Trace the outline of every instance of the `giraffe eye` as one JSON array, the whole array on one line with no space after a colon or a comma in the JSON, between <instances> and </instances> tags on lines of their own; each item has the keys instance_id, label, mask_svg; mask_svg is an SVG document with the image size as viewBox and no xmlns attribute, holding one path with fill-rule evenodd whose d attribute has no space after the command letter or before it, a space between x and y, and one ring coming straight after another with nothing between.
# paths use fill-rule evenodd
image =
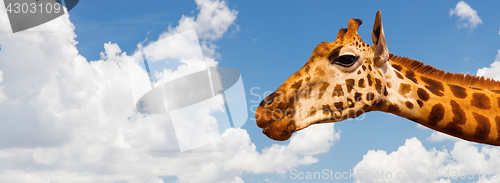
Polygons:
<instances>
[{"instance_id":1,"label":"giraffe eye","mask_svg":"<svg viewBox=\"0 0 500 183\"><path fill-rule=\"evenodd\" d=\"M349 55L343 55L339 57L333 62L335 63L342 66L346 67L350 67L351 66L358 60L359 56Z\"/></svg>"}]
</instances>

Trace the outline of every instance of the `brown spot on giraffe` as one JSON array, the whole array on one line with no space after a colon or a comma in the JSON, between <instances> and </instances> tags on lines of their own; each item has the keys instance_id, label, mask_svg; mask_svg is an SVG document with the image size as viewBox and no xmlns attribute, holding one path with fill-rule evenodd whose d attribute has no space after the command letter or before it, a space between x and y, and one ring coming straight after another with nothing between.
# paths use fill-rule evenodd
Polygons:
<instances>
[{"instance_id":1,"label":"brown spot on giraffe","mask_svg":"<svg viewBox=\"0 0 500 183\"><path fill-rule=\"evenodd\" d=\"M327 104L326 105L322 105L322 110L324 115L330 115L332 111L331 110L330 106Z\"/></svg>"},{"instance_id":2,"label":"brown spot on giraffe","mask_svg":"<svg viewBox=\"0 0 500 183\"><path fill-rule=\"evenodd\" d=\"M362 65L363 72L364 71L366 70L366 66L364 65Z\"/></svg>"},{"instance_id":3,"label":"brown spot on giraffe","mask_svg":"<svg viewBox=\"0 0 500 183\"><path fill-rule=\"evenodd\" d=\"M461 125L465 124L466 122L466 117L465 113L457 102L451 99L450 104L452 108L453 117L452 122L448 123L445 128L442 129L452 134L457 135L462 135L463 133L463 131Z\"/></svg>"},{"instance_id":4,"label":"brown spot on giraffe","mask_svg":"<svg viewBox=\"0 0 500 183\"><path fill-rule=\"evenodd\" d=\"M428 117L428 124L432 126L436 126L444 117L445 110L442 104L437 104L433 106L430 113Z\"/></svg>"},{"instance_id":5,"label":"brown spot on giraffe","mask_svg":"<svg viewBox=\"0 0 500 183\"><path fill-rule=\"evenodd\" d=\"M332 95L332 97L340 97L344 96L344 93L341 85L339 84L337 84L334 88Z\"/></svg>"},{"instance_id":6,"label":"brown spot on giraffe","mask_svg":"<svg viewBox=\"0 0 500 183\"><path fill-rule=\"evenodd\" d=\"M368 65L368 68L371 72L372 70L372 69L371 65Z\"/></svg>"},{"instance_id":7,"label":"brown spot on giraffe","mask_svg":"<svg viewBox=\"0 0 500 183\"><path fill-rule=\"evenodd\" d=\"M308 116L310 117L315 115L317 111L315 107L311 107L309 111L309 115Z\"/></svg>"},{"instance_id":8,"label":"brown spot on giraffe","mask_svg":"<svg viewBox=\"0 0 500 183\"><path fill-rule=\"evenodd\" d=\"M355 80L353 79L346 79L345 81L346 83L347 93L350 93L352 89L353 89L355 84Z\"/></svg>"},{"instance_id":9,"label":"brown spot on giraffe","mask_svg":"<svg viewBox=\"0 0 500 183\"><path fill-rule=\"evenodd\" d=\"M421 77L421 79L426 85L425 87L432 93L438 96L444 96L444 88L442 83L436 80L426 77Z\"/></svg>"},{"instance_id":10,"label":"brown spot on giraffe","mask_svg":"<svg viewBox=\"0 0 500 183\"><path fill-rule=\"evenodd\" d=\"M302 81L302 79L298 81L291 85L291 89L296 90L298 90L302 84L303 79Z\"/></svg>"},{"instance_id":11,"label":"brown spot on giraffe","mask_svg":"<svg viewBox=\"0 0 500 183\"><path fill-rule=\"evenodd\" d=\"M357 75L360 75L362 73L361 70L358 70Z\"/></svg>"},{"instance_id":12,"label":"brown spot on giraffe","mask_svg":"<svg viewBox=\"0 0 500 183\"><path fill-rule=\"evenodd\" d=\"M388 88L392 88L392 83L391 82L387 82L386 84Z\"/></svg>"},{"instance_id":13,"label":"brown spot on giraffe","mask_svg":"<svg viewBox=\"0 0 500 183\"><path fill-rule=\"evenodd\" d=\"M336 102L335 101L334 106L339 112L342 112L344 110L343 105L344 107L343 102Z\"/></svg>"},{"instance_id":14,"label":"brown spot on giraffe","mask_svg":"<svg viewBox=\"0 0 500 183\"><path fill-rule=\"evenodd\" d=\"M376 90L379 94L382 94L382 90L381 86L382 88L381 81L381 80L377 78L375 78L375 84L376 82L375 86Z\"/></svg>"},{"instance_id":15,"label":"brown spot on giraffe","mask_svg":"<svg viewBox=\"0 0 500 183\"><path fill-rule=\"evenodd\" d=\"M388 94L387 87L384 87L384 93L383 91L384 96L388 96Z\"/></svg>"},{"instance_id":16,"label":"brown spot on giraffe","mask_svg":"<svg viewBox=\"0 0 500 183\"><path fill-rule=\"evenodd\" d=\"M397 70L401 72L402 68L402 66L396 64L392 64L392 67Z\"/></svg>"},{"instance_id":17,"label":"brown spot on giraffe","mask_svg":"<svg viewBox=\"0 0 500 183\"><path fill-rule=\"evenodd\" d=\"M416 84L418 84L416 78L415 79L415 75L414 71L410 70L408 70L407 69L406 74L405 76Z\"/></svg>"},{"instance_id":18,"label":"brown spot on giraffe","mask_svg":"<svg viewBox=\"0 0 500 183\"><path fill-rule=\"evenodd\" d=\"M354 97L356 102L358 102L362 100L362 94L358 92L356 92Z\"/></svg>"},{"instance_id":19,"label":"brown spot on giraffe","mask_svg":"<svg viewBox=\"0 0 500 183\"><path fill-rule=\"evenodd\" d=\"M421 100L417 100L417 103L421 109L423 106L423 102Z\"/></svg>"},{"instance_id":20,"label":"brown spot on giraffe","mask_svg":"<svg viewBox=\"0 0 500 183\"><path fill-rule=\"evenodd\" d=\"M466 89L460 86L449 84L448 84L450 88L450 89L455 97L463 99L467 97Z\"/></svg>"},{"instance_id":21,"label":"brown spot on giraffe","mask_svg":"<svg viewBox=\"0 0 500 183\"><path fill-rule=\"evenodd\" d=\"M320 89L319 92L318 100L319 99L321 99L329 85L331 84L327 83L323 83L323 84Z\"/></svg>"},{"instance_id":22,"label":"brown spot on giraffe","mask_svg":"<svg viewBox=\"0 0 500 183\"><path fill-rule=\"evenodd\" d=\"M497 137L497 141L500 141L500 118L498 115L497 117L496 115L495 120L497 131L498 136Z\"/></svg>"},{"instance_id":23,"label":"brown spot on giraffe","mask_svg":"<svg viewBox=\"0 0 500 183\"><path fill-rule=\"evenodd\" d=\"M371 87L373 82L370 74L367 74L367 79L369 87L370 85Z\"/></svg>"},{"instance_id":24,"label":"brown spot on giraffe","mask_svg":"<svg viewBox=\"0 0 500 183\"><path fill-rule=\"evenodd\" d=\"M358 82L358 86L361 88L365 88L365 83L363 78L361 78Z\"/></svg>"},{"instance_id":25,"label":"brown spot on giraffe","mask_svg":"<svg viewBox=\"0 0 500 183\"><path fill-rule=\"evenodd\" d=\"M316 71L314 72L316 72L318 76L325 76L326 74L324 70L320 68L316 68Z\"/></svg>"},{"instance_id":26,"label":"brown spot on giraffe","mask_svg":"<svg viewBox=\"0 0 500 183\"><path fill-rule=\"evenodd\" d=\"M309 60L310 63L313 63L315 60L316 56L312 56Z\"/></svg>"},{"instance_id":27,"label":"brown spot on giraffe","mask_svg":"<svg viewBox=\"0 0 500 183\"><path fill-rule=\"evenodd\" d=\"M413 109L413 105L414 106L412 102L408 101L406 101L405 104L408 109Z\"/></svg>"},{"instance_id":28,"label":"brown spot on giraffe","mask_svg":"<svg viewBox=\"0 0 500 183\"><path fill-rule=\"evenodd\" d=\"M498 106L500 109L500 98L497 98L498 102Z\"/></svg>"},{"instance_id":29,"label":"brown spot on giraffe","mask_svg":"<svg viewBox=\"0 0 500 183\"><path fill-rule=\"evenodd\" d=\"M408 94L411 90L411 85L403 83L401 83L399 89L399 94L404 95Z\"/></svg>"},{"instance_id":30,"label":"brown spot on giraffe","mask_svg":"<svg viewBox=\"0 0 500 183\"><path fill-rule=\"evenodd\" d=\"M400 112L400 110L399 106L398 106L395 104L391 104L388 106L388 110L387 112L391 113L396 114Z\"/></svg>"},{"instance_id":31,"label":"brown spot on giraffe","mask_svg":"<svg viewBox=\"0 0 500 183\"><path fill-rule=\"evenodd\" d=\"M366 95L366 100L368 101L372 101L376 98L375 97L374 93L370 92Z\"/></svg>"},{"instance_id":32,"label":"brown spot on giraffe","mask_svg":"<svg viewBox=\"0 0 500 183\"><path fill-rule=\"evenodd\" d=\"M310 67L308 64L305 68L305 72L307 73L308 71L309 73Z\"/></svg>"},{"instance_id":33,"label":"brown spot on giraffe","mask_svg":"<svg viewBox=\"0 0 500 183\"><path fill-rule=\"evenodd\" d=\"M417 93L418 97L422 100L425 101L429 100L429 95L424 89L420 88L418 88Z\"/></svg>"},{"instance_id":34,"label":"brown spot on giraffe","mask_svg":"<svg viewBox=\"0 0 500 183\"><path fill-rule=\"evenodd\" d=\"M484 94L480 93L475 93L472 95L471 104L471 105L481 109L486 109L486 110L491 108L490 101L488 97Z\"/></svg>"},{"instance_id":35,"label":"brown spot on giraffe","mask_svg":"<svg viewBox=\"0 0 500 183\"><path fill-rule=\"evenodd\" d=\"M398 73L400 72L394 71L396 75L398 78L403 80L405 78L401 75L403 74Z\"/></svg>"},{"instance_id":36,"label":"brown spot on giraffe","mask_svg":"<svg viewBox=\"0 0 500 183\"><path fill-rule=\"evenodd\" d=\"M484 140L488 137L490 132L491 126L490 122L488 118L484 116L474 112L472 112L472 114L474 117L477 123L477 126L474 134L473 137L477 139Z\"/></svg>"}]
</instances>

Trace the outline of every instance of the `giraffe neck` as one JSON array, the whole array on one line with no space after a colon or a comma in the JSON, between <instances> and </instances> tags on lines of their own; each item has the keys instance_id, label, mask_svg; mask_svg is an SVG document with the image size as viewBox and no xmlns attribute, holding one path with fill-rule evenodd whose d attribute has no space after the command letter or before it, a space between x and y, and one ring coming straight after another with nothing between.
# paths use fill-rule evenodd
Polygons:
<instances>
[{"instance_id":1,"label":"giraffe neck","mask_svg":"<svg viewBox=\"0 0 500 183\"><path fill-rule=\"evenodd\" d=\"M432 129L463 139L476 142L494 145L500 145L500 91L489 88L478 88L461 85L457 82L451 82L446 79L438 79L429 74L425 74L417 69L412 68L390 60L391 67L386 71L386 86L389 94L377 104L375 110L387 112L409 119Z\"/></svg>"}]
</instances>

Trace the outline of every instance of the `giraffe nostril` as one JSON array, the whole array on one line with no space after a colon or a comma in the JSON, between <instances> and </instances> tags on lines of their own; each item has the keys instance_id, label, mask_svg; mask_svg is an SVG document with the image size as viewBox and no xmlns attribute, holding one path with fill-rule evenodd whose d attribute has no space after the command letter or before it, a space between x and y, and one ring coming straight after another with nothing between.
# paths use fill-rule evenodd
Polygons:
<instances>
[{"instance_id":1,"label":"giraffe nostril","mask_svg":"<svg viewBox=\"0 0 500 183\"><path fill-rule=\"evenodd\" d=\"M265 102L267 103L264 105L267 107L273 104L274 102L274 97L269 100Z\"/></svg>"},{"instance_id":2,"label":"giraffe nostril","mask_svg":"<svg viewBox=\"0 0 500 183\"><path fill-rule=\"evenodd\" d=\"M266 108L273 104L275 100L275 97L266 97L268 98L264 98L259 105L259 107L263 107Z\"/></svg>"}]
</instances>

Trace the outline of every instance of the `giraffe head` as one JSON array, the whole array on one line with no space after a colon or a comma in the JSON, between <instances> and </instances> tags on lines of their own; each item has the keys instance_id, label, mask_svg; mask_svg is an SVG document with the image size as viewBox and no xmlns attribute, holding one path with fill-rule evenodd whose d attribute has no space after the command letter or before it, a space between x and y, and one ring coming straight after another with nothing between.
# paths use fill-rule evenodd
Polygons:
<instances>
[{"instance_id":1,"label":"giraffe head","mask_svg":"<svg viewBox=\"0 0 500 183\"><path fill-rule=\"evenodd\" d=\"M358 28L363 22L358 19L349 19L348 28L339 29L336 40L332 42L321 42L314 50L310 58L304 66L286 80L277 90L262 101L256 111L256 120L257 124L269 138L276 140L286 140L290 138L293 132L303 129L313 124L335 122L357 117L365 112L373 110L379 102L384 100L384 92L387 96L384 75L388 68L389 52L387 48L382 24L380 11L378 10L372 32L373 45L366 44L357 33Z\"/></svg>"}]
</instances>

